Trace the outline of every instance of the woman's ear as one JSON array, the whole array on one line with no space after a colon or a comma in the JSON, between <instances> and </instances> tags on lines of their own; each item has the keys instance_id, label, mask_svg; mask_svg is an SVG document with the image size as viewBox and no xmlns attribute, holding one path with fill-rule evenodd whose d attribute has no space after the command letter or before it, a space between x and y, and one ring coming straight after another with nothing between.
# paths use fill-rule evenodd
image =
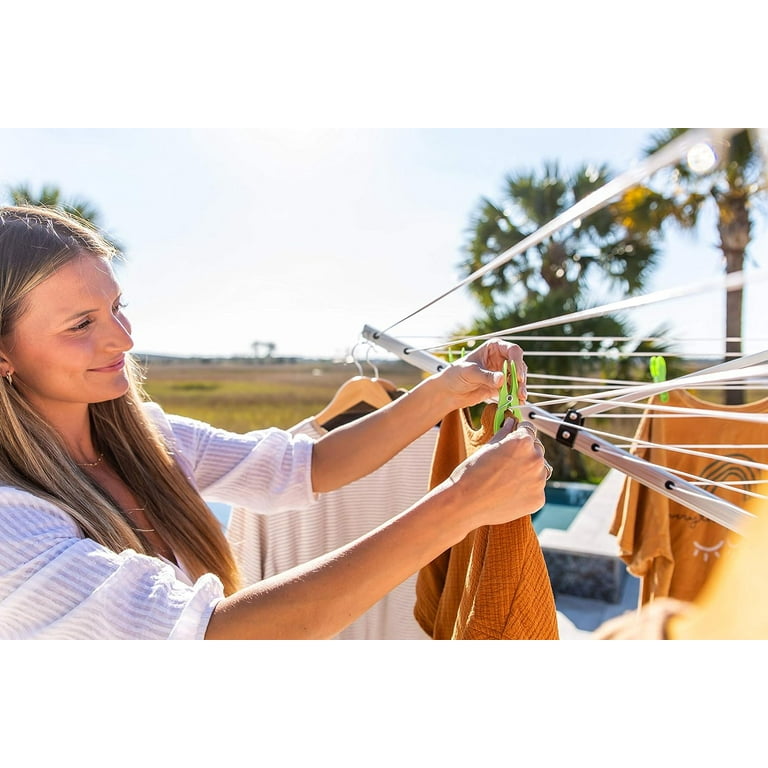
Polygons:
<instances>
[{"instance_id":1,"label":"woman's ear","mask_svg":"<svg viewBox=\"0 0 768 768\"><path fill-rule=\"evenodd\" d=\"M0 348L0 376L4 377L4 378L8 376L8 374L12 374L12 365L3 352Z\"/></svg>"}]
</instances>

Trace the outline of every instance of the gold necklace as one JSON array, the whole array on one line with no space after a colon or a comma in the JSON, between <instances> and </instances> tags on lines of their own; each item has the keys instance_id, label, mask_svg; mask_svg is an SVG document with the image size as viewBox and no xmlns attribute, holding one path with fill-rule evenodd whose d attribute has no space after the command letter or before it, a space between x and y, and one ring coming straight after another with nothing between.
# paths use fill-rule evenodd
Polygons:
<instances>
[{"instance_id":1,"label":"gold necklace","mask_svg":"<svg viewBox=\"0 0 768 768\"><path fill-rule=\"evenodd\" d=\"M103 452L100 452L98 458L94 462L76 463L78 467L86 468L90 468L98 466L102 461L104 456Z\"/></svg>"},{"instance_id":2,"label":"gold necklace","mask_svg":"<svg viewBox=\"0 0 768 768\"><path fill-rule=\"evenodd\" d=\"M138 512L145 512L145 507L139 508L127 508L122 510L127 514ZM134 527L134 530L137 532L147 533L151 532L154 533L156 529L148 528L150 529L145 529ZM135 523L131 517L131 522L135 527Z\"/></svg>"}]
</instances>

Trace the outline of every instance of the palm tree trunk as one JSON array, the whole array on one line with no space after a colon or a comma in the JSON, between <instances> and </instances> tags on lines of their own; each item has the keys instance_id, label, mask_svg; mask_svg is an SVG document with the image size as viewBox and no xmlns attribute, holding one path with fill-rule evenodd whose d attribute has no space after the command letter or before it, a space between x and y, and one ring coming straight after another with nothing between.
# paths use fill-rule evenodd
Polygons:
<instances>
[{"instance_id":1,"label":"palm tree trunk","mask_svg":"<svg viewBox=\"0 0 768 768\"><path fill-rule=\"evenodd\" d=\"M726 304L726 359L729 360L742 355L742 345L741 341L743 293L742 289L738 288L727 293ZM725 405L739 405L744 403L744 393L740 390L725 389ZM727 272L738 271L740 269L734 269Z\"/></svg>"},{"instance_id":2,"label":"palm tree trunk","mask_svg":"<svg viewBox=\"0 0 768 768\"><path fill-rule=\"evenodd\" d=\"M726 275L743 271L746 247L749 242L751 228L746 203L746 197L742 194L729 194L718 201L719 215L718 228L725 261ZM742 324L743 290L739 288L726 292L726 336L725 351L727 360L742 355ZM738 405L744 403L744 395L742 391L725 389L725 405Z\"/></svg>"}]
</instances>

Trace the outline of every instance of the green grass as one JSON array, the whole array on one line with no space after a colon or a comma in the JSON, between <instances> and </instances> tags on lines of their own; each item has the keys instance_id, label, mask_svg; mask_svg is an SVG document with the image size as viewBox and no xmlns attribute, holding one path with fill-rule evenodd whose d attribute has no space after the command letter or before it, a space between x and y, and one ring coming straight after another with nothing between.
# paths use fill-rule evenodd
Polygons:
<instances>
[{"instance_id":1,"label":"green grass","mask_svg":"<svg viewBox=\"0 0 768 768\"><path fill-rule=\"evenodd\" d=\"M306 418L317 414L329 403L340 386L348 379L359 374L356 366L330 363L304 363L237 365L225 363L207 364L179 364L149 363L146 368L145 388L150 397L167 411L201 420L225 429L240 432L269 427L289 428ZM379 365L379 375L399 388L410 389L422 378L422 373L403 362ZM373 375L373 371L366 371L364 375Z\"/></svg>"}]
</instances>

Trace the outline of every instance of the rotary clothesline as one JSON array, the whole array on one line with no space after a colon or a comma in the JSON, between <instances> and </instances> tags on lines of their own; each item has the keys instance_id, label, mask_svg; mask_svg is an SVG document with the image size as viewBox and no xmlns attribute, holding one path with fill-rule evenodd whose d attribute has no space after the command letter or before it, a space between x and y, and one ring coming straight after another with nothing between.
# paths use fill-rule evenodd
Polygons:
<instances>
[{"instance_id":1,"label":"rotary clothesline","mask_svg":"<svg viewBox=\"0 0 768 768\"><path fill-rule=\"evenodd\" d=\"M429 352L439 350L450 351L458 346L494 338L520 338L512 335L588 319L715 289L732 291L743 288L747 278L743 272L731 273L722 278L683 286L623 300L487 334L451 340L443 345L419 349L407 346L387 334L390 329L421 312L456 290L474 281L549 237L560 229L597 210L661 168L681 160L690 149L701 143L720 144L738 129L703 129L686 133L631 169L586 197L539 229L431 301L381 331L365 325L362 337L424 371L435 373L451 364ZM674 387L719 386L726 382L744 387L744 380L764 376L768 370L759 364L768 359L768 351L745 358L740 357L698 373L679 377L679 385L674 380L652 385L630 385L576 398L576 402L592 403L580 411L570 407L564 415L555 416L540 405L526 403L522 408L523 417L535 422L541 431L565 445L618 470L664 495L735 531L750 513L711 494L666 469L652 464L630 453L583 426L585 418L618 406L628 407L632 403L669 390ZM768 278L767 270L750 275L750 281ZM632 357L631 350L617 353ZM550 403L567 402L564 398Z\"/></svg>"},{"instance_id":2,"label":"rotary clothesline","mask_svg":"<svg viewBox=\"0 0 768 768\"><path fill-rule=\"evenodd\" d=\"M561 229L597 211L622 194L654 174L658 170L681 161L694 148L707 144L718 149L734 134L743 129L725 128L689 130L634 166L580 200L558 216L469 275L449 289L401 319L384 328L382 333L386 333L396 326L420 313L457 290L475 281L491 271L499 268L518 255L535 246ZM728 274L723 278L681 286L623 300L487 334L451 340L450 346L503 337L518 333L599 317L625 310L716 289L729 291L742 289L747 277L742 271ZM751 282L768 277L768 270L749 275ZM436 346L423 349L435 352L440 348Z\"/></svg>"},{"instance_id":3,"label":"rotary clothesline","mask_svg":"<svg viewBox=\"0 0 768 768\"><path fill-rule=\"evenodd\" d=\"M667 497L738 533L746 519L754 516L750 513L681 478L672 472L648 462L617 446L584 427L582 415L577 410L568 410L565 415L554 415L539 406L527 403L520 407L523 418L534 422L539 430L563 444L593 458L606 466L614 468ZM366 325L363 330L363 337L403 360L428 373L436 373L450 365L446 361L424 351L409 347L390 335ZM656 385L656 391L666 391L678 386L684 388L691 384L691 377L680 377L664 382L664 386ZM638 389L646 392L637 399L649 396L649 385L642 385Z\"/></svg>"},{"instance_id":4,"label":"rotary clothesline","mask_svg":"<svg viewBox=\"0 0 768 768\"><path fill-rule=\"evenodd\" d=\"M573 205L528 236L444 292L398 321L382 329L385 333L460 289L501 266L566 226L600 209L617 197L661 169L680 161L693 148L703 144L709 144L718 147L740 129L711 128L707 129L688 130L685 134L670 142L652 155L605 184ZM579 319L587 319L588 314Z\"/></svg>"}]
</instances>

